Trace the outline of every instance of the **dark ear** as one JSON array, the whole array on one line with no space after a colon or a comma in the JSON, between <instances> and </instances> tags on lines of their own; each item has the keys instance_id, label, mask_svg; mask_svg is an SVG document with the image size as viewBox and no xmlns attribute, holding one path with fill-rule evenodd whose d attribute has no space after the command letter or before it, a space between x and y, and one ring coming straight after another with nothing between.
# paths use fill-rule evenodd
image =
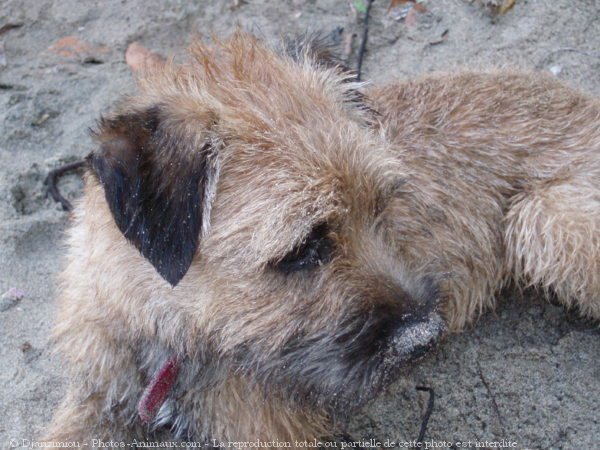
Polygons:
<instances>
[{"instance_id":1,"label":"dark ear","mask_svg":"<svg viewBox=\"0 0 600 450\"><path fill-rule=\"evenodd\" d=\"M124 235L156 269L163 278L174 286L180 281L188 270L198 246L202 224L203 204L213 150L210 139L200 148L193 148L194 139L180 135L174 130L168 130L159 108L152 108L147 110L124 114L108 119L101 119L100 130L95 133L101 148L87 157L92 171L104 188L106 199L116 224Z\"/></svg>"},{"instance_id":2,"label":"dark ear","mask_svg":"<svg viewBox=\"0 0 600 450\"><path fill-rule=\"evenodd\" d=\"M333 68L349 76L348 81L352 81L356 75L354 71L348 67L341 57L340 45L343 28L338 28L328 34L316 32L299 34L293 37L288 37L284 43L284 52L297 62L301 62L307 57L316 62L321 66L327 68Z\"/></svg>"},{"instance_id":3,"label":"dark ear","mask_svg":"<svg viewBox=\"0 0 600 450\"><path fill-rule=\"evenodd\" d=\"M344 83L348 86L346 92L345 100L351 110L360 112L362 119L371 126L375 124L379 113L374 110L356 84L358 74L346 64L340 54L341 33L344 29L338 28L329 34L313 33L300 34L292 38L287 38L284 43L284 53L298 63L302 63L308 59L318 67L336 70L343 78Z\"/></svg>"}]
</instances>

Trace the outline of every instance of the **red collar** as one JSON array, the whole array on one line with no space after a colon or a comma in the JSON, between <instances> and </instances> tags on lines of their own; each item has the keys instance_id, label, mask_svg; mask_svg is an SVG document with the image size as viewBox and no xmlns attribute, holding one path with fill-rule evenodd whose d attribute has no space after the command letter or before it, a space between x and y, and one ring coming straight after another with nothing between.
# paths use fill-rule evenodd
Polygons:
<instances>
[{"instance_id":1,"label":"red collar","mask_svg":"<svg viewBox=\"0 0 600 450\"><path fill-rule=\"evenodd\" d=\"M171 391L177 379L181 365L181 361L177 356L172 356L166 360L160 368L155 374L149 384L144 391L138 405L138 413L140 418L144 423L148 424L154 420L160 408L163 404Z\"/></svg>"}]
</instances>

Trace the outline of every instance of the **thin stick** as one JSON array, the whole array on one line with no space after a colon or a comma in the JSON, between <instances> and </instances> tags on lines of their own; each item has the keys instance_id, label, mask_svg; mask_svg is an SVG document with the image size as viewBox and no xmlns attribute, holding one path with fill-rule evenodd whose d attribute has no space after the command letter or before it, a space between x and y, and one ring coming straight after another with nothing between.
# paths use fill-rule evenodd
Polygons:
<instances>
[{"instance_id":1,"label":"thin stick","mask_svg":"<svg viewBox=\"0 0 600 450\"><path fill-rule=\"evenodd\" d=\"M563 48L559 48L552 51L548 54L550 55L557 54L555 53L567 52L580 54L588 57L595 58L600 58L600 52L596 52L584 50L576 48L569 47L565 47Z\"/></svg>"},{"instance_id":2,"label":"thin stick","mask_svg":"<svg viewBox=\"0 0 600 450\"><path fill-rule=\"evenodd\" d=\"M494 394L489 384L483 374L481 366L479 362L477 362L478 372L479 377L483 384L486 390L488 395L491 399L494 410L499 420L501 426L503 430L505 429L504 425L504 421Z\"/></svg>"},{"instance_id":3,"label":"thin stick","mask_svg":"<svg viewBox=\"0 0 600 450\"><path fill-rule=\"evenodd\" d=\"M57 186L58 178L71 171L77 170L85 165L85 161L83 160L61 166L49 172L44 182L47 187L47 191L54 201L60 203L64 211L72 211L72 205L60 192Z\"/></svg>"},{"instance_id":4,"label":"thin stick","mask_svg":"<svg viewBox=\"0 0 600 450\"><path fill-rule=\"evenodd\" d=\"M427 428L431 415L433 411L434 403L434 389L430 387L421 386L417 386L416 389L418 391L424 391L429 393L427 408L423 417L417 442L422 443L424 439Z\"/></svg>"},{"instance_id":5,"label":"thin stick","mask_svg":"<svg viewBox=\"0 0 600 450\"><path fill-rule=\"evenodd\" d=\"M370 12L372 4L374 0L366 0L366 6L367 6L365 14L364 21L363 33L361 43L359 49L358 56L356 81L360 81L361 77L361 72L364 55L366 48L367 41L368 35L368 28Z\"/></svg>"}]
</instances>

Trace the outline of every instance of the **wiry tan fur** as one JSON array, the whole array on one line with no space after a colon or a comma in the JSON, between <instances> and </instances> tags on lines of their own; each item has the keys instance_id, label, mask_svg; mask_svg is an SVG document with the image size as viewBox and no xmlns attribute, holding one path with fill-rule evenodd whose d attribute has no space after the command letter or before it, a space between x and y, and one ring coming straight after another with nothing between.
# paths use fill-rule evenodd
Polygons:
<instances>
[{"instance_id":1,"label":"wiry tan fur","mask_svg":"<svg viewBox=\"0 0 600 450\"><path fill-rule=\"evenodd\" d=\"M494 295L508 283L539 286L556 294L565 305L577 307L584 315L600 319L600 104L545 75L508 72L437 74L375 88L352 83L346 72L319 63L307 52L299 62L277 54L245 33L211 46L195 44L189 65L166 64L140 81L140 94L126 99L114 114L160 106L166 129L177 138L190 162L208 141L212 147L200 244L188 272L173 289L116 227L99 179L87 174L85 193L77 208L70 233L68 264L62 276L56 334L57 346L72 370L72 384L46 435L47 441L149 439L153 432L137 418L136 405L150 377L171 353L187 358L172 395L163 407L155 425L168 422L182 438L249 441L254 439L291 441L332 436L339 432L336 411L324 400L329 388L336 393L339 380L331 375L317 401L304 404L292 381L272 378L284 349L297 339L309 349L313 341L302 338L329 332L333 341L343 330L345 317L370 317L379 305L394 303L399 289L417 303L426 296L426 280L434 284L448 329L460 330L494 302ZM271 265L303 241L315 224L327 222L335 249L332 261L311 271L284 276L273 272ZM107 130L98 137L100 144L114 142L116 131ZM353 99L358 91L362 96L360 106Z\"/></svg>"}]
</instances>

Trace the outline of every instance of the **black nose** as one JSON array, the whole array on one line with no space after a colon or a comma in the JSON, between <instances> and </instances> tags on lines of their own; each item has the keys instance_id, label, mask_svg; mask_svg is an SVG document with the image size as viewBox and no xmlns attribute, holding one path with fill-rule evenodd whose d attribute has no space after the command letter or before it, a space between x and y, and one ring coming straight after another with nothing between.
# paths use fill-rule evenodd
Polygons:
<instances>
[{"instance_id":1,"label":"black nose","mask_svg":"<svg viewBox=\"0 0 600 450\"><path fill-rule=\"evenodd\" d=\"M429 279L424 279L418 284L422 287L419 292L414 292L409 295L400 289L396 292L397 304L401 306L402 311L395 321L389 337L388 348L391 358L398 365L402 365L420 358L432 351L445 333L446 329L445 322L439 313L440 301L440 294L436 283Z\"/></svg>"},{"instance_id":2,"label":"black nose","mask_svg":"<svg viewBox=\"0 0 600 450\"><path fill-rule=\"evenodd\" d=\"M389 349L390 357L394 359L396 364L403 364L411 362L424 356L434 349L436 345L444 334L446 330L445 322L436 310L432 310L426 315L420 315L416 317L407 317L399 324L395 328L391 337Z\"/></svg>"}]
</instances>

